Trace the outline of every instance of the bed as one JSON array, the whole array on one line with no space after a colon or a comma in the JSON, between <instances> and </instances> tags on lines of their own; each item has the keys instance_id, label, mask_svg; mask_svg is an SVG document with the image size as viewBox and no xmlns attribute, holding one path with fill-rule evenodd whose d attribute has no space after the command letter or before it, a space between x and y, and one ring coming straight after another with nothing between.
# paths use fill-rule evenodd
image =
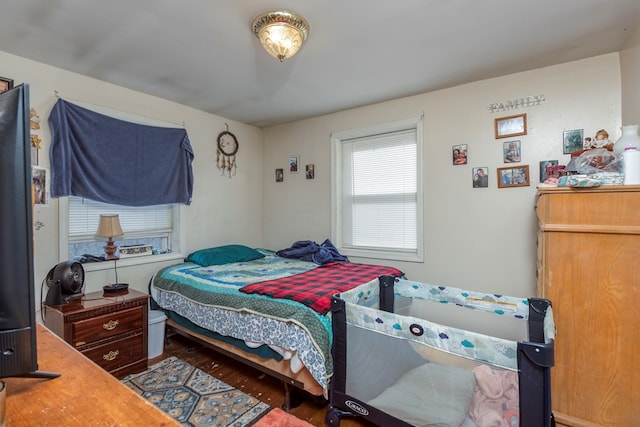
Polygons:
<instances>
[{"instance_id":1,"label":"bed","mask_svg":"<svg viewBox=\"0 0 640 427\"><path fill-rule=\"evenodd\" d=\"M550 301L538 298L521 298L481 293L450 287L432 285L382 275L377 282L370 282L334 296L332 300L334 343L334 372L326 426L339 426L343 416L359 417L379 426L526 427L555 426L551 409L550 372L554 359L555 326ZM440 313L444 316L436 322L431 319ZM482 323L493 333L482 332Z\"/></svg>"},{"instance_id":2,"label":"bed","mask_svg":"<svg viewBox=\"0 0 640 427\"><path fill-rule=\"evenodd\" d=\"M279 256L273 251L239 245L226 245L221 247L207 248L189 255L184 262L160 269L150 280L149 289L152 299L152 307L162 309L168 316L167 324L177 332L203 343L281 380L285 385L285 409L293 406L291 385L312 395L328 398L330 378L333 374L331 310L331 295L377 279L380 274L402 275L400 271L391 267L327 260L323 264Z\"/></svg>"}]
</instances>

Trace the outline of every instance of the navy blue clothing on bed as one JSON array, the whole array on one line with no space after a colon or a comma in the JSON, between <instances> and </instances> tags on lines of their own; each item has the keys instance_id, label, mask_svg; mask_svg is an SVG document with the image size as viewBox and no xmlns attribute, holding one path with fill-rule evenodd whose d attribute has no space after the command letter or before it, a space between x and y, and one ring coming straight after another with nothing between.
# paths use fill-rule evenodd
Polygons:
<instances>
[{"instance_id":1,"label":"navy blue clothing on bed","mask_svg":"<svg viewBox=\"0 0 640 427\"><path fill-rule=\"evenodd\" d=\"M293 258L316 263L322 265L332 262L345 261L343 262L349 261L347 257L340 254L338 250L328 238L321 244L308 240L295 242L290 248L283 249L276 252L276 255L287 258Z\"/></svg>"},{"instance_id":2,"label":"navy blue clothing on bed","mask_svg":"<svg viewBox=\"0 0 640 427\"><path fill-rule=\"evenodd\" d=\"M171 128L143 125L116 119L59 99L56 103L49 117L52 135L50 154L51 164L51 196L56 197L74 195L105 203L129 206L147 206L174 203L190 204L194 180L192 170L193 152L186 130L182 128Z\"/></svg>"}]
</instances>

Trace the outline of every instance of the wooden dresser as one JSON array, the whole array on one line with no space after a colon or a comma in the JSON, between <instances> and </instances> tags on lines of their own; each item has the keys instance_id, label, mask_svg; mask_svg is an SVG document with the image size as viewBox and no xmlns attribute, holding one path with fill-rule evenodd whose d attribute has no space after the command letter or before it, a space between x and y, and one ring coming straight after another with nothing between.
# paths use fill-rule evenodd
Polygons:
<instances>
[{"instance_id":1,"label":"wooden dresser","mask_svg":"<svg viewBox=\"0 0 640 427\"><path fill-rule=\"evenodd\" d=\"M551 299L557 330L555 349L555 365L551 371L552 395L552 410L559 425L572 426L629 426L640 425L640 285L640 186L604 186L591 189L539 188L536 209L539 222L537 280L539 296Z\"/></svg>"},{"instance_id":2,"label":"wooden dresser","mask_svg":"<svg viewBox=\"0 0 640 427\"><path fill-rule=\"evenodd\" d=\"M44 324L51 330L104 369L120 379L128 374L144 371L147 367L148 343L148 303L149 295L133 290L129 290L121 293L104 294L100 292L87 293L81 298L63 305L43 306Z\"/></svg>"}]
</instances>

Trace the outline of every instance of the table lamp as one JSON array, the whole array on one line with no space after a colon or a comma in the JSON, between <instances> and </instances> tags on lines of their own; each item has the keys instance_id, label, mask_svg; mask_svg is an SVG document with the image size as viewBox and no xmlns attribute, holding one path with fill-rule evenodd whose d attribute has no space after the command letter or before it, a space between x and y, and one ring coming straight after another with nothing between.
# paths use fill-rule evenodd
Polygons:
<instances>
[{"instance_id":1,"label":"table lamp","mask_svg":"<svg viewBox=\"0 0 640 427\"><path fill-rule=\"evenodd\" d=\"M118 258L115 254L117 247L114 243L113 237L121 236L124 234L120 225L118 214L101 214L98 229L96 233L96 237L107 237L108 239L107 244L103 247L106 255L106 260L113 260Z\"/></svg>"}]
</instances>

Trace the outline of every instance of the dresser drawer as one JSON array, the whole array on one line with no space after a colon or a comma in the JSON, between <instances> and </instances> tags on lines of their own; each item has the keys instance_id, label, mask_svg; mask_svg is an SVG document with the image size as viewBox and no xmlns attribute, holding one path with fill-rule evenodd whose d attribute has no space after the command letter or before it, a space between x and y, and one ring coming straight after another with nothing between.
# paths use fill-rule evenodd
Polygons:
<instances>
[{"instance_id":1,"label":"dresser drawer","mask_svg":"<svg viewBox=\"0 0 640 427\"><path fill-rule=\"evenodd\" d=\"M142 360L146 360L146 347L143 346L144 342L142 338L141 334L132 335L122 339L113 341L82 351L83 354L106 370L111 371L126 365Z\"/></svg>"},{"instance_id":2,"label":"dresser drawer","mask_svg":"<svg viewBox=\"0 0 640 427\"><path fill-rule=\"evenodd\" d=\"M129 309L106 314L88 319L75 322L72 325L72 346L77 348L93 342L143 328L144 311L148 308L145 306L140 306Z\"/></svg>"}]
</instances>

